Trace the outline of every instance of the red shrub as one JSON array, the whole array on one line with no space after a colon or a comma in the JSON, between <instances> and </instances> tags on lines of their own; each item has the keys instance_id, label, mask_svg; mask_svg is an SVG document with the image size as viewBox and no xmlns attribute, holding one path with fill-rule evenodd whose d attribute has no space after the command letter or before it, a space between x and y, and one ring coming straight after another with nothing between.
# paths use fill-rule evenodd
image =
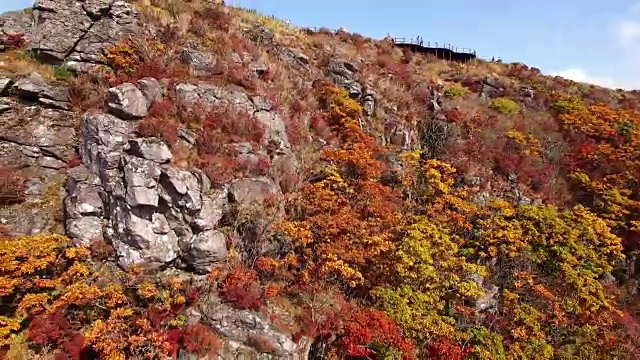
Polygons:
<instances>
[{"instance_id":1,"label":"red shrub","mask_svg":"<svg viewBox=\"0 0 640 360\"><path fill-rule=\"evenodd\" d=\"M214 357L217 355L222 343L218 336L207 326L200 324L188 325L184 330L181 331L181 336L180 340L182 346L188 353L200 356L209 356Z\"/></svg>"},{"instance_id":2,"label":"red shrub","mask_svg":"<svg viewBox=\"0 0 640 360\"><path fill-rule=\"evenodd\" d=\"M109 86L106 75L103 71L98 71L94 72L81 74L73 79L69 91L70 99L74 108L83 110L98 109L102 108L106 99L106 90Z\"/></svg>"},{"instance_id":3,"label":"red shrub","mask_svg":"<svg viewBox=\"0 0 640 360\"><path fill-rule=\"evenodd\" d=\"M232 180L236 174L238 166L237 158L235 156L231 156L227 154L201 154L198 160L198 166L208 177L214 185L220 185Z\"/></svg>"},{"instance_id":4,"label":"red shrub","mask_svg":"<svg viewBox=\"0 0 640 360\"><path fill-rule=\"evenodd\" d=\"M362 308L354 311L345 323L343 327L343 334L339 341L347 355L352 356L366 357L372 354L369 345L374 342L379 345L396 348L402 352L405 359L413 359L415 350L413 345L409 340L405 339L396 323L388 317L387 313L371 308Z\"/></svg>"},{"instance_id":5,"label":"red shrub","mask_svg":"<svg viewBox=\"0 0 640 360\"><path fill-rule=\"evenodd\" d=\"M264 126L257 119L247 112L233 107L229 106L206 110L196 110L192 112L195 120L201 122L201 128L198 132L196 143L199 155L199 166L215 184L221 184L230 180L236 175L245 174L265 174L270 166L270 160L254 156L240 157L233 147L225 145L248 142L254 145L262 142L265 134Z\"/></svg>"},{"instance_id":6,"label":"red shrub","mask_svg":"<svg viewBox=\"0 0 640 360\"><path fill-rule=\"evenodd\" d=\"M311 118L311 128L315 133L319 137L326 141L328 141L334 138L334 135L331 130L329 126L324 118L321 114L314 114Z\"/></svg>"},{"instance_id":7,"label":"red shrub","mask_svg":"<svg viewBox=\"0 0 640 360\"><path fill-rule=\"evenodd\" d=\"M181 79L188 78L189 74L188 68L184 66L181 62L174 60L161 61L163 59L152 59L142 61L136 64L134 69L131 72L121 71L114 76L109 77L109 86L116 86L127 82L135 84L138 80L147 77L152 77L158 79Z\"/></svg>"},{"instance_id":8,"label":"red shrub","mask_svg":"<svg viewBox=\"0 0 640 360\"><path fill-rule=\"evenodd\" d=\"M5 50L13 50L21 48L25 43L26 41L24 33L16 33L12 34L0 34L0 45L4 47Z\"/></svg>"},{"instance_id":9,"label":"red shrub","mask_svg":"<svg viewBox=\"0 0 640 360\"><path fill-rule=\"evenodd\" d=\"M445 338L442 338L437 340L430 343L427 347L427 351L428 359L439 360L462 360L467 357L471 350L471 346L462 346L456 343L449 339Z\"/></svg>"},{"instance_id":10,"label":"red shrub","mask_svg":"<svg viewBox=\"0 0 640 360\"><path fill-rule=\"evenodd\" d=\"M229 83L237 85L243 88L248 90L255 91L258 89L258 79L256 74L251 70L241 64L231 61L226 64L227 65L222 67L221 71L223 72L226 77L226 79Z\"/></svg>"},{"instance_id":11,"label":"red shrub","mask_svg":"<svg viewBox=\"0 0 640 360\"><path fill-rule=\"evenodd\" d=\"M288 140L291 145L295 147L302 145L307 137L308 132L304 129L303 121L298 117L283 115L282 118L284 122Z\"/></svg>"},{"instance_id":12,"label":"red shrub","mask_svg":"<svg viewBox=\"0 0 640 360\"><path fill-rule=\"evenodd\" d=\"M377 57L376 62L377 66L383 70L388 71L389 71L396 62L390 55L381 55Z\"/></svg>"},{"instance_id":13,"label":"red shrub","mask_svg":"<svg viewBox=\"0 0 640 360\"><path fill-rule=\"evenodd\" d=\"M85 342L85 338L80 333L76 333L71 335L69 340L62 342L61 346L62 352L57 353L54 360L78 360L82 359L91 358L90 351L87 347Z\"/></svg>"},{"instance_id":14,"label":"red shrub","mask_svg":"<svg viewBox=\"0 0 640 360\"><path fill-rule=\"evenodd\" d=\"M224 279L220 287L220 292L223 299L231 303L236 307L240 309L245 309L258 310L266 303L262 298L262 291L259 284L257 272L252 269L238 268L232 270Z\"/></svg>"},{"instance_id":15,"label":"red shrub","mask_svg":"<svg viewBox=\"0 0 640 360\"><path fill-rule=\"evenodd\" d=\"M176 304L169 307L167 307L160 305L150 305L147 309L146 315L145 317L149 322L152 328L156 330L160 330L164 328L172 322L181 311L183 311L187 304ZM144 303L144 300L140 301Z\"/></svg>"},{"instance_id":16,"label":"red shrub","mask_svg":"<svg viewBox=\"0 0 640 360\"><path fill-rule=\"evenodd\" d=\"M103 239L97 239L91 242L91 249L90 247L92 258L98 260L107 260L112 258L115 253L115 251L112 245L108 243Z\"/></svg>"},{"instance_id":17,"label":"red shrub","mask_svg":"<svg viewBox=\"0 0 640 360\"><path fill-rule=\"evenodd\" d=\"M0 166L0 205L8 205L20 203L25 200L26 182L27 180L22 172L18 170Z\"/></svg>"},{"instance_id":18,"label":"red shrub","mask_svg":"<svg viewBox=\"0 0 640 360\"><path fill-rule=\"evenodd\" d=\"M259 143L263 139L265 132L265 128L257 119L247 112L230 106L225 107L219 107L208 111L200 115L202 127L198 135L198 149L200 153L209 154L216 154L221 150L221 145L233 143L244 142Z\"/></svg>"},{"instance_id":19,"label":"red shrub","mask_svg":"<svg viewBox=\"0 0 640 360\"><path fill-rule=\"evenodd\" d=\"M148 112L148 116L152 117L156 117L165 118L165 117L178 118L180 113L178 107L173 99L169 98L165 98L155 102L151 107Z\"/></svg>"},{"instance_id":20,"label":"red shrub","mask_svg":"<svg viewBox=\"0 0 640 360\"><path fill-rule=\"evenodd\" d=\"M271 82L275 80L279 74L277 70L273 65L269 65L264 73L261 77L264 81L269 82Z\"/></svg>"},{"instance_id":21,"label":"red shrub","mask_svg":"<svg viewBox=\"0 0 640 360\"><path fill-rule=\"evenodd\" d=\"M137 130L143 137L156 137L165 141L169 146L173 146L177 143L179 136L179 129L180 125L175 118L162 118L149 116L140 121L137 126Z\"/></svg>"},{"instance_id":22,"label":"red shrub","mask_svg":"<svg viewBox=\"0 0 640 360\"><path fill-rule=\"evenodd\" d=\"M413 71L410 65L406 64L396 64L398 63L392 65L390 71L400 83L408 86L413 83Z\"/></svg>"},{"instance_id":23,"label":"red shrub","mask_svg":"<svg viewBox=\"0 0 640 360\"><path fill-rule=\"evenodd\" d=\"M328 306L320 307L316 307L309 305L305 305L302 310L299 321L300 325L300 330L295 333L293 337L294 341L298 341L303 335L312 338L316 338L329 337L338 332L349 310L348 305L344 304L344 306L336 307L338 308Z\"/></svg>"},{"instance_id":24,"label":"red shrub","mask_svg":"<svg viewBox=\"0 0 640 360\"><path fill-rule=\"evenodd\" d=\"M259 353L266 354L274 353L277 350L271 339L263 335L257 334L251 334L247 342L252 348L256 349Z\"/></svg>"},{"instance_id":25,"label":"red shrub","mask_svg":"<svg viewBox=\"0 0 640 360\"><path fill-rule=\"evenodd\" d=\"M55 355L57 359L79 360L86 357L87 348L85 344L85 339L74 327L64 314L64 307L52 313L44 313L34 316L29 325L27 333L28 339L38 346L50 346L61 349L63 351Z\"/></svg>"},{"instance_id":26,"label":"red shrub","mask_svg":"<svg viewBox=\"0 0 640 360\"><path fill-rule=\"evenodd\" d=\"M464 111L457 109L449 109L444 112L444 114L448 121L454 122L455 123L459 123L466 119L467 115Z\"/></svg>"},{"instance_id":27,"label":"red shrub","mask_svg":"<svg viewBox=\"0 0 640 360\"><path fill-rule=\"evenodd\" d=\"M230 14L226 10L223 6L218 5L214 5L201 11L196 11L194 14L194 19L198 19L204 21L210 25L208 26L221 31L228 32L231 28L233 20Z\"/></svg>"},{"instance_id":28,"label":"red shrub","mask_svg":"<svg viewBox=\"0 0 640 360\"><path fill-rule=\"evenodd\" d=\"M82 160L80 156L77 155L67 161L67 165L66 163L67 168L73 168L81 165L82 164Z\"/></svg>"}]
</instances>

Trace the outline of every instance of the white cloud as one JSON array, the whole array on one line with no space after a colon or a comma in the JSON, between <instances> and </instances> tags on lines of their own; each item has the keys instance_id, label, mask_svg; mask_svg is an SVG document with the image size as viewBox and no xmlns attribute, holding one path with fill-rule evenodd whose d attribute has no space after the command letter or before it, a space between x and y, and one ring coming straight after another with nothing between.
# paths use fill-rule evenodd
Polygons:
<instances>
[{"instance_id":1,"label":"white cloud","mask_svg":"<svg viewBox=\"0 0 640 360\"><path fill-rule=\"evenodd\" d=\"M618 34L621 40L625 43L634 43L640 40L640 22L630 21L626 20L619 23L617 27Z\"/></svg>"},{"instance_id":2,"label":"white cloud","mask_svg":"<svg viewBox=\"0 0 640 360\"><path fill-rule=\"evenodd\" d=\"M572 81L587 83L610 88L624 88L628 87L628 86L611 78L605 77L601 77L593 76L589 74L585 71L581 69L577 68L569 68L562 71L554 72L549 75L554 76L559 76Z\"/></svg>"}]
</instances>

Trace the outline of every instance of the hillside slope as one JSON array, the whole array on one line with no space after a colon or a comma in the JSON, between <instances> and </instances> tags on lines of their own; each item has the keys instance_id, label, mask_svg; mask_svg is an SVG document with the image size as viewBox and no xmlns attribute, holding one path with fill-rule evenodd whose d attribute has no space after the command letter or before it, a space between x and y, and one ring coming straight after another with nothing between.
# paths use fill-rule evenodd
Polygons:
<instances>
[{"instance_id":1,"label":"hillside slope","mask_svg":"<svg viewBox=\"0 0 640 360\"><path fill-rule=\"evenodd\" d=\"M638 94L543 76L539 70L522 64L453 63L399 49L388 39L379 41L340 31L299 29L266 15L204 1L37 0L33 9L0 15L0 358L123 359L182 357L209 359L640 359L640 326L638 246L640 231L640 119Z\"/></svg>"}]
</instances>

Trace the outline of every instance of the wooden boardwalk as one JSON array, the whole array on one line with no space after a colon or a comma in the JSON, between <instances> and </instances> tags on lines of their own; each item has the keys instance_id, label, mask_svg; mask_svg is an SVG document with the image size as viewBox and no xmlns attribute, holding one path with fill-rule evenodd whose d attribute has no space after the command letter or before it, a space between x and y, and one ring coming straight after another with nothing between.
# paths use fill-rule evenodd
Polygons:
<instances>
[{"instance_id":1,"label":"wooden boardwalk","mask_svg":"<svg viewBox=\"0 0 640 360\"><path fill-rule=\"evenodd\" d=\"M395 45L401 48L406 48L418 53L431 54L440 59L465 63L471 62L477 58L475 49L455 47L450 44L434 42L425 42L413 38L409 39L402 37L396 37L391 39ZM323 28L315 27L300 27L304 30L311 33L317 33ZM325 28L324 29L333 33L339 33L343 29L334 30Z\"/></svg>"},{"instance_id":2,"label":"wooden boardwalk","mask_svg":"<svg viewBox=\"0 0 640 360\"><path fill-rule=\"evenodd\" d=\"M407 48L413 51L421 53L431 54L440 59L465 63L470 62L477 58L475 50L468 48L463 48L455 47L450 44L434 42L423 42L422 40L401 38L395 37L393 41L396 46L403 48Z\"/></svg>"}]
</instances>

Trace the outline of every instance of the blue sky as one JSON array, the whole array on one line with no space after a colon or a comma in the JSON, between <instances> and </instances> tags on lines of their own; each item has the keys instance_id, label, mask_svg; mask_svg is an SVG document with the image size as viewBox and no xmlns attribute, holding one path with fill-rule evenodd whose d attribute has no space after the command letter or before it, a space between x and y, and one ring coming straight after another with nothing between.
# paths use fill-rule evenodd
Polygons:
<instances>
[{"instance_id":1,"label":"blue sky","mask_svg":"<svg viewBox=\"0 0 640 360\"><path fill-rule=\"evenodd\" d=\"M313 27L325 26L334 29L344 27L349 31L380 39L388 34L400 37L422 36L424 40L450 43L455 46L474 48L481 57L501 56L505 62L520 62L537 67L547 74L558 74L574 80L590 82L613 87L640 88L640 4L639 0L540 0L528 2L516 0L449 0L445 1L395 0L390 1L374 0L235 0L236 5L247 7L288 20L297 25ZM33 0L0 0L0 12L27 7L32 4Z\"/></svg>"}]
</instances>

